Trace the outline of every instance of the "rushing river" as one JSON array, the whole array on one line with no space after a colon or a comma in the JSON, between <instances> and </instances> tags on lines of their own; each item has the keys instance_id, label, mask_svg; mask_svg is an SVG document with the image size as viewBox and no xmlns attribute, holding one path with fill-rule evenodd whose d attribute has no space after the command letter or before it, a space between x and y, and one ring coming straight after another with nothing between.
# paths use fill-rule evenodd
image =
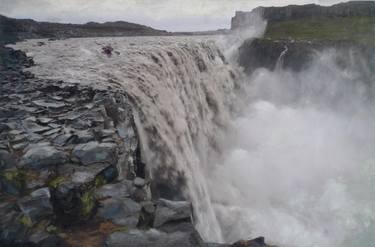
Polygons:
<instances>
[{"instance_id":1,"label":"rushing river","mask_svg":"<svg viewBox=\"0 0 375 247\"><path fill-rule=\"evenodd\" d=\"M371 246L375 241L375 198L374 194L375 176L375 112L373 100L366 95L366 83L361 81L362 69L355 60L350 67L343 68L336 64L337 51L332 50L317 54L312 64L300 73L286 71L277 66L275 70L258 69L251 75L246 76L234 61L233 46L237 41L228 37L149 37L72 39L46 42L40 47L34 39L13 46L24 51L35 59L36 66L28 69L39 77L61 80L72 83L89 84L99 88L111 90L118 88L124 89L133 101L137 126L143 148L143 157L153 179L166 181L174 186L183 186L183 196L189 198L193 203L197 228L206 241L230 242L243 238L264 236L273 244L292 247ZM102 47L106 45L111 45L114 50L112 57L102 54Z\"/></svg>"}]
</instances>

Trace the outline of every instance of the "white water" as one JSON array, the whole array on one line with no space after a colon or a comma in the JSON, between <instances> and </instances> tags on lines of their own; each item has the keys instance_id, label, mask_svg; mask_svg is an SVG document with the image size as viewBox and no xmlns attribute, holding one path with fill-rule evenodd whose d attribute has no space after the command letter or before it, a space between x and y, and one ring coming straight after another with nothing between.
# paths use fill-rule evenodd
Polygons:
<instances>
[{"instance_id":1,"label":"white water","mask_svg":"<svg viewBox=\"0 0 375 247\"><path fill-rule=\"evenodd\" d=\"M172 167L175 175L181 170L187 178L187 194L193 202L199 231L206 240L232 242L241 238L265 236L269 242L290 247L373 246L375 213L374 188L375 176L375 133L373 129L375 115L373 100L365 101L365 87L361 80L361 73L355 60L349 68L344 69L337 66L334 59L337 54L333 50L317 55L313 64L305 71L294 73L282 70L280 65L275 71L259 69L249 78L243 81L236 66L223 63L216 45L204 38L149 37L151 38L75 39L55 42L47 42L46 46L38 47L35 40L21 43L15 47L28 51L34 58L38 66L30 68L37 76L93 85L101 88L114 87L125 89L134 100L135 107L138 111L137 126L140 131L147 165L154 171L161 166ZM100 53L101 44L111 44L120 54L109 58ZM236 91L246 92L245 107L236 100ZM201 72L198 64L203 62L207 68ZM227 54L232 54L233 46L229 46ZM222 38L219 47L225 47Z\"/></svg>"},{"instance_id":2,"label":"white water","mask_svg":"<svg viewBox=\"0 0 375 247\"><path fill-rule=\"evenodd\" d=\"M356 66L343 70L334 63L335 51L328 51L317 55L316 60L307 70L297 73L280 70L270 71L262 69L255 72L249 81L249 103L242 116L235 120L228 141L228 147L222 162L218 162L215 168L210 171L210 192L218 218L223 230L224 240L233 241L241 237L264 235L269 240L281 246L320 246L373 246L374 239L375 201L374 193L375 171L375 157L373 124L375 120L374 100L365 101L364 84L358 79L359 75Z\"/></svg>"}]
</instances>

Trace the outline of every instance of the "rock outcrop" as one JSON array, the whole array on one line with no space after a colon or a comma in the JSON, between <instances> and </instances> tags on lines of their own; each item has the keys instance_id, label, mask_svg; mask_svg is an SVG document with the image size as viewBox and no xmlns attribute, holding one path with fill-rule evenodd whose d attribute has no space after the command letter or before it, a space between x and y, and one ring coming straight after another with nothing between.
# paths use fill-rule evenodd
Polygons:
<instances>
[{"instance_id":1,"label":"rock outcrop","mask_svg":"<svg viewBox=\"0 0 375 247\"><path fill-rule=\"evenodd\" d=\"M136 185L131 181L136 178L139 155L138 139L129 102L126 93L118 91L101 91L91 87L69 84L59 81L36 79L32 74L21 71L25 67L33 66L33 62L21 52L1 47L0 76L1 101L0 116L0 194L1 201L0 210L1 225L0 230L0 246L22 245L27 243L40 245L52 236L60 235L62 241L69 243L75 239L74 234L67 236L72 225L82 229L91 222L97 225L108 221L115 226L137 227L141 211L141 205L132 199L135 190L145 191L142 201L151 199L146 182L141 184L138 177ZM116 192L116 198L111 200L111 193L98 193L111 186L115 189L117 183L127 184L126 193ZM107 200L120 201L121 210L118 214L111 211L116 205L111 205ZM118 113L114 117L113 112Z\"/></svg>"},{"instance_id":2,"label":"rock outcrop","mask_svg":"<svg viewBox=\"0 0 375 247\"><path fill-rule=\"evenodd\" d=\"M321 6L313 4L303 5L293 5L282 7L259 7L249 12L237 11L231 22L231 29L233 30L251 25L250 21L252 20L251 15L259 15L269 22L276 22L306 18L329 17L339 17L362 16L366 16L371 17L375 16L375 2L371 1L353 1L351 2L342 3L330 6Z\"/></svg>"}]
</instances>

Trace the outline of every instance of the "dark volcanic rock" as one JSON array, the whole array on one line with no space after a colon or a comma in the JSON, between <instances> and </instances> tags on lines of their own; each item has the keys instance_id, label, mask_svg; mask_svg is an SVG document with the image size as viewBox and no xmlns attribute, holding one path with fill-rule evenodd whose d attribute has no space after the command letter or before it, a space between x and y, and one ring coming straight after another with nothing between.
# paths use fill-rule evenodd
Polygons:
<instances>
[{"instance_id":1,"label":"dark volcanic rock","mask_svg":"<svg viewBox=\"0 0 375 247\"><path fill-rule=\"evenodd\" d=\"M55 148L51 146L45 145L34 145L23 155L20 162L21 166L26 167L24 168L38 169L47 167L52 166L64 164L67 160L67 156L64 152L60 151L59 151Z\"/></svg>"},{"instance_id":2,"label":"dark volcanic rock","mask_svg":"<svg viewBox=\"0 0 375 247\"><path fill-rule=\"evenodd\" d=\"M175 202L162 199L160 199L157 204L157 207L155 213L154 227L159 227L168 222L185 220L190 221L192 216L192 207L191 203L184 201L175 201Z\"/></svg>"},{"instance_id":3,"label":"dark volcanic rock","mask_svg":"<svg viewBox=\"0 0 375 247\"><path fill-rule=\"evenodd\" d=\"M22 198L18 201L18 205L22 212L23 212L24 216L28 218L32 224L34 224L44 218L46 218L52 215L53 214L53 210L52 206L50 202L50 195L49 190L48 188L44 188L33 192L30 196Z\"/></svg>"},{"instance_id":4,"label":"dark volcanic rock","mask_svg":"<svg viewBox=\"0 0 375 247\"><path fill-rule=\"evenodd\" d=\"M74 149L73 152L74 157L78 159L83 165L88 165L98 163L104 163L115 164L117 163L116 146L115 144L106 143L90 142L89 143L77 145Z\"/></svg>"},{"instance_id":5,"label":"dark volcanic rock","mask_svg":"<svg viewBox=\"0 0 375 247\"><path fill-rule=\"evenodd\" d=\"M107 247L137 247L141 246L146 247L177 247L175 246L184 247L191 247L204 246L203 242L198 233L182 232L178 232L167 234L156 230L142 231L137 230L133 230L126 233L118 232L111 234L107 240L104 246Z\"/></svg>"},{"instance_id":6,"label":"dark volcanic rock","mask_svg":"<svg viewBox=\"0 0 375 247\"><path fill-rule=\"evenodd\" d=\"M132 186L132 182L127 180L122 181L122 182L114 184L107 184L97 189L95 194L97 199L101 200L113 197L114 198L123 198L130 197L131 193Z\"/></svg>"},{"instance_id":7,"label":"dark volcanic rock","mask_svg":"<svg viewBox=\"0 0 375 247\"><path fill-rule=\"evenodd\" d=\"M98 211L98 216L106 220L110 220L117 225L124 226L131 228L135 228L138 225L141 208L139 204L132 200L127 198L123 199L115 199L111 198L100 202L100 205Z\"/></svg>"},{"instance_id":8,"label":"dark volcanic rock","mask_svg":"<svg viewBox=\"0 0 375 247\"><path fill-rule=\"evenodd\" d=\"M88 86L74 85L59 81L47 80L35 78L32 74L22 72L23 68L33 66L32 60L27 58L24 53L0 46L0 185L0 246L64 246L65 242L60 239L52 239L48 224L54 223L63 237L70 231L73 224L75 233L85 229L83 225L94 217L100 223L92 227L99 227L102 219L96 218L97 206L107 199L119 200L122 204L128 201L133 202L121 206L126 209L121 217L116 217L116 221L124 220L127 227L135 227L138 223L141 206L130 199L134 191L138 189L144 190L147 186L136 188L133 182L126 180L139 169L144 169L144 165L138 169L139 154L137 152L138 142L132 112L127 96L123 92L111 91L104 92ZM102 95L102 101L94 101L95 94ZM121 177L113 186L109 184L118 178L121 173ZM71 164L73 160L85 165ZM97 234L99 238L99 229L95 229ZM132 211L135 215L127 215ZM0 34L2 29L0 20ZM0 35L0 40L5 37Z\"/></svg>"},{"instance_id":9,"label":"dark volcanic rock","mask_svg":"<svg viewBox=\"0 0 375 247\"><path fill-rule=\"evenodd\" d=\"M1 150L0 151L0 170L1 170L14 167L16 163L16 157L8 152L9 151Z\"/></svg>"}]
</instances>

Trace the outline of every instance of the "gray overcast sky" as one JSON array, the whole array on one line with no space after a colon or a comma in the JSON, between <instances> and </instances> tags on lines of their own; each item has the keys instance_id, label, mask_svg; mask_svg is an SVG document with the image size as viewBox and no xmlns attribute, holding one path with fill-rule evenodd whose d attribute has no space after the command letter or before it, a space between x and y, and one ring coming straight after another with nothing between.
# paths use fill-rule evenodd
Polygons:
<instances>
[{"instance_id":1,"label":"gray overcast sky","mask_svg":"<svg viewBox=\"0 0 375 247\"><path fill-rule=\"evenodd\" d=\"M12 17L21 18L30 18L42 21L67 22L76 23L84 23L90 21L99 21L97 22L120 20L128 21L147 25L155 28L173 31L181 31L212 30L220 28L228 28L230 25L230 19L236 10L250 10L258 6L279 6L291 4L301 4L312 3L324 5L328 5L344 1L336 0L0 0L0 14Z\"/></svg>"}]
</instances>

